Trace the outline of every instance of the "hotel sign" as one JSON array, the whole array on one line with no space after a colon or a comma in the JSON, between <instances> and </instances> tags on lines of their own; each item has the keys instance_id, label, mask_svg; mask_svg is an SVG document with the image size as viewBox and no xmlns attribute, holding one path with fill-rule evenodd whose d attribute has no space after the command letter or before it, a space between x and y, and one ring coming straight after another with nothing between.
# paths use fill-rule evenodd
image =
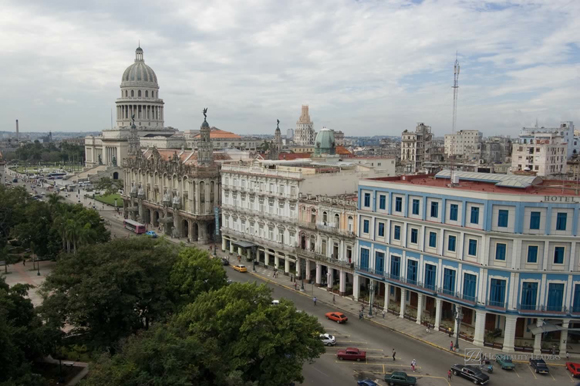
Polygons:
<instances>
[{"instance_id":1,"label":"hotel sign","mask_svg":"<svg viewBox=\"0 0 580 386\"><path fill-rule=\"evenodd\" d=\"M580 197L566 196L544 196L544 201L547 202L570 203L580 203Z\"/></svg>"}]
</instances>

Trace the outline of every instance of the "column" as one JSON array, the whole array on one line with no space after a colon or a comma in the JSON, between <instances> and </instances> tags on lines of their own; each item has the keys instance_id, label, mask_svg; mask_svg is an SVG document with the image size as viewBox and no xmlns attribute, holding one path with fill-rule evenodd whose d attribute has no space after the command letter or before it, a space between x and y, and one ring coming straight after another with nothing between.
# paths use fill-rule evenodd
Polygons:
<instances>
[{"instance_id":1,"label":"column","mask_svg":"<svg viewBox=\"0 0 580 386\"><path fill-rule=\"evenodd\" d=\"M200 189L200 185L199 181L195 181L197 182L194 182L195 188L195 199L196 203L195 208L197 211L194 213L198 214L201 214L201 200Z\"/></svg>"},{"instance_id":2,"label":"column","mask_svg":"<svg viewBox=\"0 0 580 386\"><path fill-rule=\"evenodd\" d=\"M404 318L405 313L406 301L406 292L407 290L403 288L401 288L401 298L400 309L400 313L399 317L402 318Z\"/></svg>"},{"instance_id":3,"label":"column","mask_svg":"<svg viewBox=\"0 0 580 386\"><path fill-rule=\"evenodd\" d=\"M327 281L327 288L332 290L334 278L334 269L329 267L328 266Z\"/></svg>"},{"instance_id":4,"label":"column","mask_svg":"<svg viewBox=\"0 0 580 386\"><path fill-rule=\"evenodd\" d=\"M564 319L562 322L562 327L560 341L559 352L559 356L564 358L567 354L567 341L568 337L569 319Z\"/></svg>"},{"instance_id":5,"label":"column","mask_svg":"<svg viewBox=\"0 0 580 386\"><path fill-rule=\"evenodd\" d=\"M442 314L441 316L442 308L442 300L438 298L435 299L436 303L436 313L435 317L434 330L438 331L439 330Z\"/></svg>"},{"instance_id":6,"label":"column","mask_svg":"<svg viewBox=\"0 0 580 386\"><path fill-rule=\"evenodd\" d=\"M306 259L305 262L305 272L306 270L305 278L308 283L312 282L311 281L311 270L310 263L311 263L309 259Z\"/></svg>"},{"instance_id":7,"label":"column","mask_svg":"<svg viewBox=\"0 0 580 386\"><path fill-rule=\"evenodd\" d=\"M504 331L504 340L503 347L502 351L507 352L513 352L514 350L515 335L516 327L517 317L513 315L506 315L505 317L506 319ZM541 334L538 335L541 337Z\"/></svg>"},{"instance_id":8,"label":"column","mask_svg":"<svg viewBox=\"0 0 580 386\"><path fill-rule=\"evenodd\" d=\"M302 277L301 263L301 259L298 257L296 257L296 279L301 279Z\"/></svg>"},{"instance_id":9,"label":"column","mask_svg":"<svg viewBox=\"0 0 580 386\"><path fill-rule=\"evenodd\" d=\"M243 255L243 251L241 247L239 245L238 248L238 252L237 252L239 256L242 256Z\"/></svg>"},{"instance_id":10,"label":"column","mask_svg":"<svg viewBox=\"0 0 580 386\"><path fill-rule=\"evenodd\" d=\"M265 267L268 267L269 263L270 259L269 261L270 254L265 249L264 253L265 263Z\"/></svg>"},{"instance_id":11,"label":"column","mask_svg":"<svg viewBox=\"0 0 580 386\"><path fill-rule=\"evenodd\" d=\"M222 238L222 252L225 252L226 246L226 239L224 238ZM194 223L190 222L190 239L193 239L192 235L193 229L193 224Z\"/></svg>"},{"instance_id":12,"label":"column","mask_svg":"<svg viewBox=\"0 0 580 386\"><path fill-rule=\"evenodd\" d=\"M206 191L205 194L206 199L205 212L207 214L211 214L211 212L213 209L210 204L211 200L210 189L210 185L209 181L205 181L204 187Z\"/></svg>"},{"instance_id":13,"label":"column","mask_svg":"<svg viewBox=\"0 0 580 386\"><path fill-rule=\"evenodd\" d=\"M279 258L277 254L275 252L274 257L274 264L276 269L280 268L279 267Z\"/></svg>"},{"instance_id":14,"label":"column","mask_svg":"<svg viewBox=\"0 0 580 386\"><path fill-rule=\"evenodd\" d=\"M386 283L385 284L385 289L384 306L384 310L387 311L388 309L390 297L390 284Z\"/></svg>"},{"instance_id":15,"label":"column","mask_svg":"<svg viewBox=\"0 0 580 386\"><path fill-rule=\"evenodd\" d=\"M346 292L346 271L342 270L340 270L339 277L340 284L339 285L339 294L340 296L344 296Z\"/></svg>"},{"instance_id":16,"label":"column","mask_svg":"<svg viewBox=\"0 0 580 386\"><path fill-rule=\"evenodd\" d=\"M285 261L284 271L285 275L288 275L290 270L290 261L288 255L285 255L284 261Z\"/></svg>"},{"instance_id":17,"label":"column","mask_svg":"<svg viewBox=\"0 0 580 386\"><path fill-rule=\"evenodd\" d=\"M234 253L234 249L233 240L230 240L230 254L233 254ZM198 225L198 239L199 237L199 223Z\"/></svg>"},{"instance_id":18,"label":"column","mask_svg":"<svg viewBox=\"0 0 580 386\"><path fill-rule=\"evenodd\" d=\"M421 324L422 322L424 304L424 297L425 295L419 293L418 296L417 314L417 318L416 322L417 324Z\"/></svg>"},{"instance_id":19,"label":"column","mask_svg":"<svg viewBox=\"0 0 580 386\"><path fill-rule=\"evenodd\" d=\"M486 311L476 310L475 320L474 345L479 346L483 346L484 344L485 325L486 315ZM505 346L505 338L504 340L504 348Z\"/></svg>"},{"instance_id":20,"label":"column","mask_svg":"<svg viewBox=\"0 0 580 386\"><path fill-rule=\"evenodd\" d=\"M540 332L534 336L534 355L540 355L541 353L541 343L542 333ZM537 319L536 327L542 327L544 323L544 319Z\"/></svg>"},{"instance_id":21,"label":"column","mask_svg":"<svg viewBox=\"0 0 580 386\"><path fill-rule=\"evenodd\" d=\"M317 287L320 287L321 285L321 264L317 263L316 264L316 280L315 282Z\"/></svg>"},{"instance_id":22,"label":"column","mask_svg":"<svg viewBox=\"0 0 580 386\"><path fill-rule=\"evenodd\" d=\"M360 293L359 274L358 276L355 272L353 275L353 297L355 301L358 301Z\"/></svg>"}]
</instances>

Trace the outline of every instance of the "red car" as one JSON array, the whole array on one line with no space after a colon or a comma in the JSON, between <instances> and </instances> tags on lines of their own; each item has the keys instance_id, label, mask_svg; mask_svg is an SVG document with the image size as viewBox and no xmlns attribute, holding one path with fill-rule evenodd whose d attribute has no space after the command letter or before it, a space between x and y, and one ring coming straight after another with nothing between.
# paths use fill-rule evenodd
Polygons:
<instances>
[{"instance_id":1,"label":"red car","mask_svg":"<svg viewBox=\"0 0 580 386\"><path fill-rule=\"evenodd\" d=\"M337 312L330 312L325 314L326 318L330 320L335 321L338 323L345 323L348 319L343 313Z\"/></svg>"},{"instance_id":2,"label":"red car","mask_svg":"<svg viewBox=\"0 0 580 386\"><path fill-rule=\"evenodd\" d=\"M569 371L571 372L574 377L580 377L580 363L566 362L566 366Z\"/></svg>"},{"instance_id":3,"label":"red car","mask_svg":"<svg viewBox=\"0 0 580 386\"><path fill-rule=\"evenodd\" d=\"M339 350L337 353L337 358L340 360L355 360L357 361L366 360L366 352L362 351L357 348L347 348L344 350Z\"/></svg>"}]
</instances>

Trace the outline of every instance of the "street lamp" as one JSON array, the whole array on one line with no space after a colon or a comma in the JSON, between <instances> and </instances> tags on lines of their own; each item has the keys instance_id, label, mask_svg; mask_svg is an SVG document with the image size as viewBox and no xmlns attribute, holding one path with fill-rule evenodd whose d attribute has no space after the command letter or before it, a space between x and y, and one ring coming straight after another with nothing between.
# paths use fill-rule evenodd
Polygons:
<instances>
[{"instance_id":1,"label":"street lamp","mask_svg":"<svg viewBox=\"0 0 580 386\"><path fill-rule=\"evenodd\" d=\"M463 317L462 310L462 308L458 306L455 306L456 312L455 310L455 315L457 327L456 336L455 349L458 350L459 348L458 340L459 336L460 328L460 324Z\"/></svg>"},{"instance_id":2,"label":"street lamp","mask_svg":"<svg viewBox=\"0 0 580 386\"><path fill-rule=\"evenodd\" d=\"M373 315L372 313L373 303L374 287L374 283L371 279L370 281L369 290L369 317L372 317Z\"/></svg>"}]
</instances>

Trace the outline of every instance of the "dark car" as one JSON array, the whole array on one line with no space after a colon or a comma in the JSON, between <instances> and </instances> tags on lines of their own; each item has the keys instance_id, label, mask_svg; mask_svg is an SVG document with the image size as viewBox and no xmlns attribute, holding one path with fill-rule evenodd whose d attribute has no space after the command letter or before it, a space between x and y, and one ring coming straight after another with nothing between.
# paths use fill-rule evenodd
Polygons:
<instances>
[{"instance_id":1,"label":"dark car","mask_svg":"<svg viewBox=\"0 0 580 386\"><path fill-rule=\"evenodd\" d=\"M369 379L365 379L367 380L361 380L357 381L357 385L366 386L379 386L379 384Z\"/></svg>"},{"instance_id":2,"label":"dark car","mask_svg":"<svg viewBox=\"0 0 580 386\"><path fill-rule=\"evenodd\" d=\"M221 261L222 261L222 265L226 266L229 265L229 261L225 258L222 258Z\"/></svg>"},{"instance_id":3,"label":"dark car","mask_svg":"<svg viewBox=\"0 0 580 386\"><path fill-rule=\"evenodd\" d=\"M454 375L463 377L467 379L476 384L483 385L489 382L489 376L485 374L480 370L478 366L473 365L455 364L450 368Z\"/></svg>"},{"instance_id":4,"label":"dark car","mask_svg":"<svg viewBox=\"0 0 580 386\"><path fill-rule=\"evenodd\" d=\"M534 359L530 358L529 361L529 365L533 368L536 373L544 374L548 374L549 373L549 369L546 364L544 360L540 358L541 359Z\"/></svg>"}]
</instances>

